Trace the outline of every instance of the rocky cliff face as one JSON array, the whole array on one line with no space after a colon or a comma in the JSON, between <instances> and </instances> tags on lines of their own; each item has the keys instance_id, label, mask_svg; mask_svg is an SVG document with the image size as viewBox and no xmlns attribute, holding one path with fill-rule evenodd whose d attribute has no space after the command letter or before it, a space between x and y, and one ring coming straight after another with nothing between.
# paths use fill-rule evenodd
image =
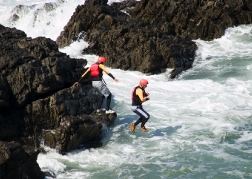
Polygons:
<instances>
[{"instance_id":1,"label":"rocky cliff face","mask_svg":"<svg viewBox=\"0 0 252 179\"><path fill-rule=\"evenodd\" d=\"M40 179L39 178L43 179L45 176L45 174L41 172L41 171L36 161L39 151L30 146L25 145L21 145L21 144L15 141L10 142L6 142L0 141L0 177L1 179L22 178L20 179L27 178L31 179L36 178Z\"/></svg>"},{"instance_id":2,"label":"rocky cliff face","mask_svg":"<svg viewBox=\"0 0 252 179\"><path fill-rule=\"evenodd\" d=\"M113 124L117 114L112 114L108 115L104 114L97 116L94 111L100 94L89 83L84 81L81 86L77 87L72 86L79 78L84 71L82 65L87 63L85 59L72 59L67 55L58 51L58 47L56 43L50 39L40 37L33 39L26 37L25 33L16 29L7 28L0 25L0 41L5 43L0 44L0 128L0 149L1 153L0 166L0 178L44 178L44 174L40 170L36 162L37 157L42 141L48 146L56 149L59 153L63 154L69 151L82 147L88 148L101 146L102 125L104 124L108 126Z\"/></svg>"},{"instance_id":3,"label":"rocky cliff face","mask_svg":"<svg viewBox=\"0 0 252 179\"><path fill-rule=\"evenodd\" d=\"M168 68L174 69L171 74L170 78L174 78L181 72L192 67L197 47L192 40L197 39L209 40L220 37L223 35L226 28L242 24L250 24L252 21L252 2L248 0L219 0L215 1L205 0L142 0L137 2L132 0L128 0L122 3L115 3L108 7L106 0L86 0L85 4L76 8L77 9L57 40L57 44L61 47L68 45L74 40L81 39L88 41L90 45L87 49L83 49L84 54L93 53L99 55L101 54L107 57L109 66L126 70L137 70L146 73L153 74L163 72Z\"/></svg>"}]
</instances>

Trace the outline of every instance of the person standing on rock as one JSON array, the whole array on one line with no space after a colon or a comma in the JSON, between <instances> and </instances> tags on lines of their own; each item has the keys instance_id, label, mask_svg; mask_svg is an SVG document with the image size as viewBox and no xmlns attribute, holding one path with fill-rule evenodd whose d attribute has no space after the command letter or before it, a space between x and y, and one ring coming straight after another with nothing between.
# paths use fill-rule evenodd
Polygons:
<instances>
[{"instance_id":1,"label":"person standing on rock","mask_svg":"<svg viewBox=\"0 0 252 179\"><path fill-rule=\"evenodd\" d=\"M114 111L110 109L110 106L112 94L111 93L107 86L102 77L103 75L103 71L108 75L117 83L119 82L106 68L104 64L106 63L106 58L101 56L100 56L97 61L97 62L93 64L83 73L81 77L78 81L74 83L74 86L78 86L83 77L89 72L90 72L92 82L92 86L100 91L101 93L102 94L98 104L97 113L100 113L101 111L101 107L106 96L106 114L114 113Z\"/></svg>"},{"instance_id":2,"label":"person standing on rock","mask_svg":"<svg viewBox=\"0 0 252 179\"><path fill-rule=\"evenodd\" d=\"M148 129L146 129L145 125L148 120L150 116L143 108L142 105L142 103L150 99L150 97L149 93L145 92L145 88L147 87L148 81L145 79L141 79L139 83L139 86L136 86L132 91L132 104L131 108L133 112L140 116L140 117L136 122L132 123L130 123L130 129L133 134L135 130L135 128L140 122L141 124L141 125L139 129L144 132L148 132Z\"/></svg>"}]
</instances>

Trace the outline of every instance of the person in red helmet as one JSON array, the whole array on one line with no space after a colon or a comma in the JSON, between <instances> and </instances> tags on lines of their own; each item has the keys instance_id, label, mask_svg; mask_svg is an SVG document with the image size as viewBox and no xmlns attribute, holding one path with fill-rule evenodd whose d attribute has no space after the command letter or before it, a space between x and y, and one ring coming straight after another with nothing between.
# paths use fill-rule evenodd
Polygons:
<instances>
[{"instance_id":1,"label":"person in red helmet","mask_svg":"<svg viewBox=\"0 0 252 179\"><path fill-rule=\"evenodd\" d=\"M141 79L139 83L139 86L136 86L132 91L132 104L131 108L133 112L140 116L140 117L136 122L132 123L130 123L130 129L133 134L135 130L135 128L140 122L141 124L141 125L139 129L144 132L148 132L148 129L146 129L145 125L148 120L150 116L143 108L142 105L142 103L150 99L150 97L149 93L145 92L145 88L147 87L148 81L145 79Z\"/></svg>"},{"instance_id":2,"label":"person in red helmet","mask_svg":"<svg viewBox=\"0 0 252 179\"><path fill-rule=\"evenodd\" d=\"M101 56L100 56L97 61L97 62L93 64L83 73L81 77L78 81L74 83L74 86L78 86L79 84L79 83L88 72L90 72L92 82L92 86L100 91L102 95L98 103L97 111L98 113L101 112L101 107L106 96L106 114L113 113L114 113L114 111L110 109L110 106L112 94L111 93L107 86L102 77L103 75L103 71L108 75L117 83L119 82L106 68L104 64L106 63L106 58Z\"/></svg>"}]
</instances>

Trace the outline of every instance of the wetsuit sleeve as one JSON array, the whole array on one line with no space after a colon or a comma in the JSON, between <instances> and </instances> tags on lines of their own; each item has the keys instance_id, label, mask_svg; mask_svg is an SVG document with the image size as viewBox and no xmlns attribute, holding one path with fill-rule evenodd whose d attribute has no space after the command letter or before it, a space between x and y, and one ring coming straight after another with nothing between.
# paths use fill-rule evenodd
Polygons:
<instances>
[{"instance_id":1,"label":"wetsuit sleeve","mask_svg":"<svg viewBox=\"0 0 252 179\"><path fill-rule=\"evenodd\" d=\"M80 79L77 81L80 82L85 75L90 71L90 68L88 68L82 75Z\"/></svg>"},{"instance_id":2,"label":"wetsuit sleeve","mask_svg":"<svg viewBox=\"0 0 252 179\"><path fill-rule=\"evenodd\" d=\"M106 68L103 64L99 64L99 67L107 74L113 79L115 79L115 78Z\"/></svg>"},{"instance_id":3,"label":"wetsuit sleeve","mask_svg":"<svg viewBox=\"0 0 252 179\"><path fill-rule=\"evenodd\" d=\"M138 96L141 101L141 102L145 102L146 100L143 95L143 92L139 87L136 91L136 95L138 95Z\"/></svg>"}]
</instances>

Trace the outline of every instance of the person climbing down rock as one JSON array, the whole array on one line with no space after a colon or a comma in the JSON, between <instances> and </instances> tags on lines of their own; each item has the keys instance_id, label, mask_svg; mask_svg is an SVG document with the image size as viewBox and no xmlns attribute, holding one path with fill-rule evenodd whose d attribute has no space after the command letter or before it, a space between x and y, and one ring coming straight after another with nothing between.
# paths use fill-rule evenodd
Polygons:
<instances>
[{"instance_id":1,"label":"person climbing down rock","mask_svg":"<svg viewBox=\"0 0 252 179\"><path fill-rule=\"evenodd\" d=\"M114 113L115 112L111 109L110 108L111 99L112 95L105 82L102 77L103 75L103 71L108 75L117 83L119 82L106 68L104 64L106 63L106 58L102 56L100 56L97 61L97 62L93 64L83 73L81 77L78 81L74 83L74 86L78 86L80 82L89 71L90 73L92 82L92 86L100 91L102 95L101 96L99 102L98 101L97 113L98 113L102 112L101 107L105 98L106 96L106 114Z\"/></svg>"},{"instance_id":2,"label":"person climbing down rock","mask_svg":"<svg viewBox=\"0 0 252 179\"><path fill-rule=\"evenodd\" d=\"M148 130L145 126L145 125L148 120L150 116L143 108L142 105L142 103L150 99L150 97L149 93L145 92L145 88L147 87L148 81L145 79L141 79L139 83L139 86L136 86L132 91L132 104L131 108L133 112L140 116L140 117L136 122L132 123L130 123L130 129L133 134L135 130L135 128L140 122L141 124L141 125L139 129L144 132L148 132Z\"/></svg>"}]
</instances>

